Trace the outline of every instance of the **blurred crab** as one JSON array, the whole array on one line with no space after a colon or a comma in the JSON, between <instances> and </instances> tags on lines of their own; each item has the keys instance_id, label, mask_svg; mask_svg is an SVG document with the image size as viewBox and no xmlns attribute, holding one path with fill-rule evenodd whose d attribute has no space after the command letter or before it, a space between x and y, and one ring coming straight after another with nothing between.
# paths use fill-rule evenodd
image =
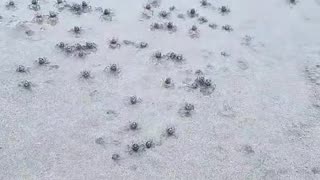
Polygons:
<instances>
[{"instance_id":1,"label":"blurred crab","mask_svg":"<svg viewBox=\"0 0 320 180\"><path fill-rule=\"evenodd\" d=\"M160 11L159 13L159 17L166 19L168 19L170 16L170 12L164 11Z\"/></svg>"},{"instance_id":2,"label":"blurred crab","mask_svg":"<svg viewBox=\"0 0 320 180\"><path fill-rule=\"evenodd\" d=\"M187 11L187 15L191 18L198 17L198 14L194 8L191 9Z\"/></svg>"},{"instance_id":3,"label":"blurred crab","mask_svg":"<svg viewBox=\"0 0 320 180\"><path fill-rule=\"evenodd\" d=\"M84 79L88 79L92 78L91 72L87 70L84 70L80 72L80 77Z\"/></svg>"},{"instance_id":4,"label":"blurred crab","mask_svg":"<svg viewBox=\"0 0 320 180\"><path fill-rule=\"evenodd\" d=\"M160 23L156 23L158 22L151 24L151 30L160 30L164 28L164 25Z\"/></svg>"},{"instance_id":5,"label":"blurred crab","mask_svg":"<svg viewBox=\"0 0 320 180\"><path fill-rule=\"evenodd\" d=\"M174 83L173 83L171 78L166 78L163 83L163 86L166 88L170 88L174 87Z\"/></svg>"},{"instance_id":6,"label":"blurred crab","mask_svg":"<svg viewBox=\"0 0 320 180\"><path fill-rule=\"evenodd\" d=\"M210 23L208 26L212 29L217 29L218 25L214 23Z\"/></svg>"},{"instance_id":7,"label":"blurred crab","mask_svg":"<svg viewBox=\"0 0 320 180\"><path fill-rule=\"evenodd\" d=\"M203 7L207 7L211 6L211 3L206 0L201 0L200 3L201 6Z\"/></svg>"},{"instance_id":8,"label":"blurred crab","mask_svg":"<svg viewBox=\"0 0 320 180\"><path fill-rule=\"evenodd\" d=\"M33 19L32 22L34 22L38 24L42 24L44 21L44 16L42 14L38 13L37 13Z\"/></svg>"},{"instance_id":9,"label":"blurred crab","mask_svg":"<svg viewBox=\"0 0 320 180\"><path fill-rule=\"evenodd\" d=\"M189 36L192 38L198 38L200 34L200 33L197 26L193 25L190 29L189 32Z\"/></svg>"},{"instance_id":10,"label":"blurred crab","mask_svg":"<svg viewBox=\"0 0 320 180\"><path fill-rule=\"evenodd\" d=\"M73 28L68 31L72 33L77 37L79 37L79 36L83 31L83 29L82 28L78 26L74 26Z\"/></svg>"},{"instance_id":11,"label":"blurred crab","mask_svg":"<svg viewBox=\"0 0 320 180\"><path fill-rule=\"evenodd\" d=\"M224 25L223 27L222 25L222 30L224 30L228 32L234 31L233 30L233 28L229 25Z\"/></svg>"},{"instance_id":12,"label":"blurred crab","mask_svg":"<svg viewBox=\"0 0 320 180\"><path fill-rule=\"evenodd\" d=\"M112 64L108 66L104 69L104 71L109 72L113 74L119 74L120 73L120 69L117 64Z\"/></svg>"},{"instance_id":13,"label":"blurred crab","mask_svg":"<svg viewBox=\"0 0 320 180\"><path fill-rule=\"evenodd\" d=\"M209 22L208 21L208 19L202 16L198 18L199 23L202 24Z\"/></svg>"},{"instance_id":14,"label":"blurred crab","mask_svg":"<svg viewBox=\"0 0 320 180\"><path fill-rule=\"evenodd\" d=\"M53 11L49 11L49 15L47 15L47 18L48 24L52 25L56 25L58 22L58 17L57 13Z\"/></svg>"},{"instance_id":15,"label":"blurred crab","mask_svg":"<svg viewBox=\"0 0 320 180\"><path fill-rule=\"evenodd\" d=\"M36 59L36 63L41 66L47 65L50 64L50 63L46 57L39 57L37 61Z\"/></svg>"},{"instance_id":16,"label":"blurred crab","mask_svg":"<svg viewBox=\"0 0 320 180\"><path fill-rule=\"evenodd\" d=\"M40 6L38 0L31 0L31 4L28 5L28 8L32 10L36 11L40 10Z\"/></svg>"},{"instance_id":17,"label":"blurred crab","mask_svg":"<svg viewBox=\"0 0 320 180\"><path fill-rule=\"evenodd\" d=\"M23 80L25 81L22 81L17 85L24 88L30 90L33 85L34 87L33 83L29 82L31 81Z\"/></svg>"},{"instance_id":18,"label":"blurred crab","mask_svg":"<svg viewBox=\"0 0 320 180\"><path fill-rule=\"evenodd\" d=\"M174 22L169 22L165 24L166 29L170 32L174 32L177 31L177 26L172 23Z\"/></svg>"},{"instance_id":19,"label":"blurred crab","mask_svg":"<svg viewBox=\"0 0 320 180\"><path fill-rule=\"evenodd\" d=\"M122 47L121 46L121 45L118 40L119 39L113 38L110 40L109 41L109 48L114 49Z\"/></svg>"},{"instance_id":20,"label":"blurred crab","mask_svg":"<svg viewBox=\"0 0 320 180\"><path fill-rule=\"evenodd\" d=\"M220 13L223 15L230 13L230 9L226 6L221 6L219 9Z\"/></svg>"},{"instance_id":21,"label":"blurred crab","mask_svg":"<svg viewBox=\"0 0 320 180\"><path fill-rule=\"evenodd\" d=\"M17 8L15 2L12 0L8 1L6 4L6 8L10 10L13 10Z\"/></svg>"},{"instance_id":22,"label":"blurred crab","mask_svg":"<svg viewBox=\"0 0 320 180\"><path fill-rule=\"evenodd\" d=\"M104 9L101 16L99 17L103 20L110 21L112 21L114 16L114 12L110 9Z\"/></svg>"},{"instance_id":23,"label":"blurred crab","mask_svg":"<svg viewBox=\"0 0 320 180\"><path fill-rule=\"evenodd\" d=\"M26 67L22 65L19 65L16 70L16 72L22 73L26 73L29 72L29 68Z\"/></svg>"},{"instance_id":24,"label":"blurred crab","mask_svg":"<svg viewBox=\"0 0 320 180\"><path fill-rule=\"evenodd\" d=\"M184 60L184 58L182 54L177 54L174 52L169 52L166 56L167 58L175 62L180 62Z\"/></svg>"}]
</instances>

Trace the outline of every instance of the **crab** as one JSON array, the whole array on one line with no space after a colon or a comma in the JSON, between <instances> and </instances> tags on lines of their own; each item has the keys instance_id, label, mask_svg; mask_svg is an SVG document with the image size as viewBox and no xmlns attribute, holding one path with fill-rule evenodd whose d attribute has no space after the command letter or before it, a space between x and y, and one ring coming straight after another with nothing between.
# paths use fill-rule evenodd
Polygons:
<instances>
[{"instance_id":1,"label":"crab","mask_svg":"<svg viewBox=\"0 0 320 180\"><path fill-rule=\"evenodd\" d=\"M97 45L93 42L86 42L85 47L84 45L84 49L93 51L97 50Z\"/></svg>"},{"instance_id":2,"label":"crab","mask_svg":"<svg viewBox=\"0 0 320 180\"><path fill-rule=\"evenodd\" d=\"M130 129L133 130L137 130L138 128L138 123L136 122L131 122L129 126Z\"/></svg>"},{"instance_id":3,"label":"crab","mask_svg":"<svg viewBox=\"0 0 320 180\"><path fill-rule=\"evenodd\" d=\"M198 14L194 8L191 9L187 11L187 15L191 18L197 17L198 15Z\"/></svg>"},{"instance_id":4,"label":"crab","mask_svg":"<svg viewBox=\"0 0 320 180\"><path fill-rule=\"evenodd\" d=\"M120 160L120 155L116 153L115 153L113 154L112 155L112 160L116 161Z\"/></svg>"},{"instance_id":5,"label":"crab","mask_svg":"<svg viewBox=\"0 0 320 180\"><path fill-rule=\"evenodd\" d=\"M26 73L30 70L28 68L22 65L19 65L16 70L16 72L22 73Z\"/></svg>"},{"instance_id":6,"label":"crab","mask_svg":"<svg viewBox=\"0 0 320 180\"><path fill-rule=\"evenodd\" d=\"M206 7L211 6L211 3L206 0L201 0L200 3L200 4L202 7Z\"/></svg>"},{"instance_id":7,"label":"crab","mask_svg":"<svg viewBox=\"0 0 320 180\"><path fill-rule=\"evenodd\" d=\"M26 89L30 90L33 85L30 81L26 80L22 81L19 83L19 87L20 86Z\"/></svg>"},{"instance_id":8,"label":"crab","mask_svg":"<svg viewBox=\"0 0 320 180\"><path fill-rule=\"evenodd\" d=\"M166 55L167 57L167 58L171 60L176 62L180 62L184 59L182 54L177 54L174 52L170 52Z\"/></svg>"},{"instance_id":9,"label":"crab","mask_svg":"<svg viewBox=\"0 0 320 180\"><path fill-rule=\"evenodd\" d=\"M136 96L131 96L129 99L130 104L133 105L137 104L141 102L141 99Z\"/></svg>"},{"instance_id":10,"label":"crab","mask_svg":"<svg viewBox=\"0 0 320 180\"><path fill-rule=\"evenodd\" d=\"M110 9L104 9L101 16L99 17L104 20L111 21L113 20L114 12Z\"/></svg>"},{"instance_id":11,"label":"crab","mask_svg":"<svg viewBox=\"0 0 320 180\"><path fill-rule=\"evenodd\" d=\"M189 32L189 36L192 38L198 38L200 33L197 27L198 26L193 25L190 29Z\"/></svg>"},{"instance_id":12,"label":"crab","mask_svg":"<svg viewBox=\"0 0 320 180\"><path fill-rule=\"evenodd\" d=\"M174 82L173 84L171 77L170 79L169 77L165 79L163 83L163 86L166 88L170 88L174 86Z\"/></svg>"},{"instance_id":13,"label":"crab","mask_svg":"<svg viewBox=\"0 0 320 180\"><path fill-rule=\"evenodd\" d=\"M198 18L199 23L202 24L209 22L208 21L208 19L202 16Z\"/></svg>"},{"instance_id":14,"label":"crab","mask_svg":"<svg viewBox=\"0 0 320 180\"><path fill-rule=\"evenodd\" d=\"M6 4L6 8L9 9L16 9L17 8L15 2L12 0L8 1Z\"/></svg>"},{"instance_id":15,"label":"crab","mask_svg":"<svg viewBox=\"0 0 320 180\"><path fill-rule=\"evenodd\" d=\"M166 56L164 55L159 51L158 51L154 53L152 57L157 60L161 60L162 59Z\"/></svg>"},{"instance_id":16,"label":"crab","mask_svg":"<svg viewBox=\"0 0 320 180\"><path fill-rule=\"evenodd\" d=\"M212 29L217 29L218 25L214 23L210 23L208 26Z\"/></svg>"},{"instance_id":17,"label":"crab","mask_svg":"<svg viewBox=\"0 0 320 180\"><path fill-rule=\"evenodd\" d=\"M54 6L57 8L58 8L59 11L62 11L67 5L66 1L64 0L56 0L56 2Z\"/></svg>"},{"instance_id":18,"label":"crab","mask_svg":"<svg viewBox=\"0 0 320 180\"><path fill-rule=\"evenodd\" d=\"M159 30L163 29L163 24L159 23L156 22L156 23L151 24L151 30Z\"/></svg>"},{"instance_id":19,"label":"crab","mask_svg":"<svg viewBox=\"0 0 320 180\"><path fill-rule=\"evenodd\" d=\"M153 147L154 145L153 141L152 140L148 140L147 142L146 140L145 147L149 149Z\"/></svg>"},{"instance_id":20,"label":"crab","mask_svg":"<svg viewBox=\"0 0 320 180\"><path fill-rule=\"evenodd\" d=\"M168 137L173 136L175 135L176 131L177 130L173 127L168 127L166 130L166 134Z\"/></svg>"},{"instance_id":21,"label":"crab","mask_svg":"<svg viewBox=\"0 0 320 180\"><path fill-rule=\"evenodd\" d=\"M40 10L40 6L38 0L31 0L31 4L28 5L29 9L36 11Z\"/></svg>"},{"instance_id":22,"label":"crab","mask_svg":"<svg viewBox=\"0 0 320 180\"><path fill-rule=\"evenodd\" d=\"M168 19L170 16L170 12L164 11L160 11L159 13L159 17L166 19Z\"/></svg>"},{"instance_id":23,"label":"crab","mask_svg":"<svg viewBox=\"0 0 320 180\"><path fill-rule=\"evenodd\" d=\"M144 42L140 42L137 46L138 48L143 49L148 47L148 43Z\"/></svg>"},{"instance_id":24,"label":"crab","mask_svg":"<svg viewBox=\"0 0 320 180\"><path fill-rule=\"evenodd\" d=\"M107 71L111 73L116 74L120 73L120 69L117 64L111 64L111 65L106 67L104 70L105 71Z\"/></svg>"},{"instance_id":25,"label":"crab","mask_svg":"<svg viewBox=\"0 0 320 180\"><path fill-rule=\"evenodd\" d=\"M56 48L57 47L62 50L67 46L64 42L58 42L60 43L56 44Z\"/></svg>"},{"instance_id":26,"label":"crab","mask_svg":"<svg viewBox=\"0 0 320 180\"><path fill-rule=\"evenodd\" d=\"M177 26L172 23L174 22L170 22L166 23L166 26L165 26L167 30L171 32L175 32L177 30Z\"/></svg>"},{"instance_id":27,"label":"crab","mask_svg":"<svg viewBox=\"0 0 320 180\"><path fill-rule=\"evenodd\" d=\"M230 13L230 9L226 6L221 6L219 9L220 13L223 15Z\"/></svg>"},{"instance_id":28,"label":"crab","mask_svg":"<svg viewBox=\"0 0 320 180\"><path fill-rule=\"evenodd\" d=\"M69 31L76 35L80 35L83 31L81 27L77 26L75 26Z\"/></svg>"},{"instance_id":29,"label":"crab","mask_svg":"<svg viewBox=\"0 0 320 180\"><path fill-rule=\"evenodd\" d=\"M40 57L40 59L39 57L37 61L36 59L36 63L41 66L43 66L51 63L46 59L48 58L45 57Z\"/></svg>"},{"instance_id":30,"label":"crab","mask_svg":"<svg viewBox=\"0 0 320 180\"><path fill-rule=\"evenodd\" d=\"M233 30L233 28L229 25L224 25L223 27L222 25L222 30L224 30L228 32L234 31Z\"/></svg>"},{"instance_id":31,"label":"crab","mask_svg":"<svg viewBox=\"0 0 320 180\"><path fill-rule=\"evenodd\" d=\"M38 24L42 24L44 20L44 16L42 14L38 13L37 13L33 19L32 21L37 23Z\"/></svg>"},{"instance_id":32,"label":"crab","mask_svg":"<svg viewBox=\"0 0 320 180\"><path fill-rule=\"evenodd\" d=\"M50 11L48 17L47 15L47 20L49 24L53 25L57 24L58 20L58 16L56 12L52 11Z\"/></svg>"},{"instance_id":33,"label":"crab","mask_svg":"<svg viewBox=\"0 0 320 180\"><path fill-rule=\"evenodd\" d=\"M113 38L109 41L109 48L114 49L122 47L121 46L121 45L118 40L119 39Z\"/></svg>"},{"instance_id":34,"label":"crab","mask_svg":"<svg viewBox=\"0 0 320 180\"><path fill-rule=\"evenodd\" d=\"M80 72L80 77L84 79L88 79L92 78L91 72L87 70L84 70Z\"/></svg>"}]
</instances>

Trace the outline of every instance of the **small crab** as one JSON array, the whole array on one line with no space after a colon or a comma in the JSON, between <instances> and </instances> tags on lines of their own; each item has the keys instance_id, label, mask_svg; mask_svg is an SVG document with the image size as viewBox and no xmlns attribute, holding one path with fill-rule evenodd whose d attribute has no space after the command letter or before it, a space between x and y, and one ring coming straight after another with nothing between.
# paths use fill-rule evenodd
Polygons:
<instances>
[{"instance_id":1,"label":"small crab","mask_svg":"<svg viewBox=\"0 0 320 180\"><path fill-rule=\"evenodd\" d=\"M137 130L138 128L138 123L136 122L131 122L129 126L130 129L133 130Z\"/></svg>"},{"instance_id":2,"label":"small crab","mask_svg":"<svg viewBox=\"0 0 320 180\"><path fill-rule=\"evenodd\" d=\"M202 16L198 18L199 23L202 24L209 22L208 21L208 19Z\"/></svg>"},{"instance_id":3,"label":"small crab","mask_svg":"<svg viewBox=\"0 0 320 180\"><path fill-rule=\"evenodd\" d=\"M25 80L21 82L20 81L19 86L20 86L26 89L30 90L33 85L30 81Z\"/></svg>"},{"instance_id":4,"label":"small crab","mask_svg":"<svg viewBox=\"0 0 320 180\"><path fill-rule=\"evenodd\" d=\"M217 29L218 25L214 23L210 23L208 26L212 29Z\"/></svg>"},{"instance_id":5,"label":"small crab","mask_svg":"<svg viewBox=\"0 0 320 180\"><path fill-rule=\"evenodd\" d=\"M106 67L104 70L104 71L108 71L114 74L116 74L120 73L120 69L117 64L111 64L111 65Z\"/></svg>"},{"instance_id":6,"label":"small crab","mask_svg":"<svg viewBox=\"0 0 320 180\"><path fill-rule=\"evenodd\" d=\"M225 25L221 27L223 28L222 29L228 32L234 31L233 30L233 28L229 25Z\"/></svg>"},{"instance_id":7,"label":"small crab","mask_svg":"<svg viewBox=\"0 0 320 180\"><path fill-rule=\"evenodd\" d=\"M62 11L67 5L65 0L56 0L55 7L58 8L59 11Z\"/></svg>"},{"instance_id":8,"label":"small crab","mask_svg":"<svg viewBox=\"0 0 320 180\"><path fill-rule=\"evenodd\" d=\"M158 51L153 54L153 58L159 60L163 59L165 56L159 51Z\"/></svg>"},{"instance_id":9,"label":"small crab","mask_svg":"<svg viewBox=\"0 0 320 180\"><path fill-rule=\"evenodd\" d=\"M153 7L149 4L147 4L144 6L144 10L145 9L150 11L152 8Z\"/></svg>"},{"instance_id":10,"label":"small crab","mask_svg":"<svg viewBox=\"0 0 320 180\"><path fill-rule=\"evenodd\" d=\"M117 39L116 38L112 38L109 42L109 48L114 49L122 47L121 46L121 45Z\"/></svg>"},{"instance_id":11,"label":"small crab","mask_svg":"<svg viewBox=\"0 0 320 180\"><path fill-rule=\"evenodd\" d=\"M288 0L290 4L294 4L293 5L297 4L297 0Z\"/></svg>"},{"instance_id":12,"label":"small crab","mask_svg":"<svg viewBox=\"0 0 320 180\"><path fill-rule=\"evenodd\" d=\"M182 54L177 54L174 52L170 52L167 54L167 58L171 60L176 62L180 62L184 59Z\"/></svg>"},{"instance_id":13,"label":"small crab","mask_svg":"<svg viewBox=\"0 0 320 180\"><path fill-rule=\"evenodd\" d=\"M82 14L82 6L79 4L75 3L70 6L70 11L72 11L74 13L79 15Z\"/></svg>"},{"instance_id":14,"label":"small crab","mask_svg":"<svg viewBox=\"0 0 320 180\"><path fill-rule=\"evenodd\" d=\"M16 70L16 72L23 73L27 73L28 72L28 68L22 65L19 65Z\"/></svg>"},{"instance_id":15,"label":"small crab","mask_svg":"<svg viewBox=\"0 0 320 180\"><path fill-rule=\"evenodd\" d=\"M173 22L168 22L165 27L166 27L167 30L171 32L175 32L177 29L176 25L173 24Z\"/></svg>"},{"instance_id":16,"label":"small crab","mask_svg":"<svg viewBox=\"0 0 320 180\"><path fill-rule=\"evenodd\" d=\"M110 9L104 9L102 14L101 17L103 20L112 21L113 15L114 17L114 12Z\"/></svg>"},{"instance_id":17,"label":"small crab","mask_svg":"<svg viewBox=\"0 0 320 180\"><path fill-rule=\"evenodd\" d=\"M193 25L190 29L189 32L189 36L192 38L198 38L200 33L197 26Z\"/></svg>"},{"instance_id":18,"label":"small crab","mask_svg":"<svg viewBox=\"0 0 320 180\"><path fill-rule=\"evenodd\" d=\"M206 0L201 0L200 3L202 7L206 7L211 6L211 3Z\"/></svg>"},{"instance_id":19,"label":"small crab","mask_svg":"<svg viewBox=\"0 0 320 180\"><path fill-rule=\"evenodd\" d=\"M31 0L31 4L28 5L29 9L36 11L40 10L40 6L38 0Z\"/></svg>"},{"instance_id":20,"label":"small crab","mask_svg":"<svg viewBox=\"0 0 320 180\"><path fill-rule=\"evenodd\" d=\"M116 153L114 154L112 154L112 160L116 161L120 160L120 155Z\"/></svg>"},{"instance_id":21,"label":"small crab","mask_svg":"<svg viewBox=\"0 0 320 180\"><path fill-rule=\"evenodd\" d=\"M227 6L221 6L219 9L219 10L222 15L227 14L231 11L230 10Z\"/></svg>"},{"instance_id":22,"label":"small crab","mask_svg":"<svg viewBox=\"0 0 320 180\"><path fill-rule=\"evenodd\" d=\"M195 9L193 8L187 11L187 15L191 18L197 17L198 15Z\"/></svg>"},{"instance_id":23,"label":"small crab","mask_svg":"<svg viewBox=\"0 0 320 180\"><path fill-rule=\"evenodd\" d=\"M170 12L171 11L173 11L177 8L174 6L173 6L169 7Z\"/></svg>"},{"instance_id":24,"label":"small crab","mask_svg":"<svg viewBox=\"0 0 320 180\"><path fill-rule=\"evenodd\" d=\"M78 26L74 26L70 31L75 34L78 35L82 33L82 28Z\"/></svg>"},{"instance_id":25,"label":"small crab","mask_svg":"<svg viewBox=\"0 0 320 180\"><path fill-rule=\"evenodd\" d=\"M79 51L74 55L80 58L82 58L86 57L88 53L84 51Z\"/></svg>"},{"instance_id":26,"label":"small crab","mask_svg":"<svg viewBox=\"0 0 320 180\"><path fill-rule=\"evenodd\" d=\"M37 13L33 19L33 22L36 22L38 24L42 24L44 20L44 18L42 14L38 13Z\"/></svg>"},{"instance_id":27,"label":"small crab","mask_svg":"<svg viewBox=\"0 0 320 180\"><path fill-rule=\"evenodd\" d=\"M156 22L156 23L151 24L151 30L159 30L163 29L163 24L161 24Z\"/></svg>"},{"instance_id":28,"label":"small crab","mask_svg":"<svg viewBox=\"0 0 320 180\"><path fill-rule=\"evenodd\" d=\"M154 146L154 144L152 140L148 140L145 144L145 146L148 150L149 149Z\"/></svg>"},{"instance_id":29,"label":"small crab","mask_svg":"<svg viewBox=\"0 0 320 180\"><path fill-rule=\"evenodd\" d=\"M140 148L140 146L138 144L134 143L133 145L132 143L131 150L134 152L138 152Z\"/></svg>"},{"instance_id":30,"label":"small crab","mask_svg":"<svg viewBox=\"0 0 320 180\"><path fill-rule=\"evenodd\" d=\"M93 42L86 42L85 47L84 45L84 49L89 50L96 50L97 49L97 45Z\"/></svg>"},{"instance_id":31,"label":"small crab","mask_svg":"<svg viewBox=\"0 0 320 180\"><path fill-rule=\"evenodd\" d=\"M80 77L85 79L89 79L92 78L91 72L87 70L82 71L80 73Z\"/></svg>"},{"instance_id":32,"label":"small crab","mask_svg":"<svg viewBox=\"0 0 320 180\"><path fill-rule=\"evenodd\" d=\"M66 47L66 44L64 42L60 42L55 46L62 50Z\"/></svg>"},{"instance_id":33,"label":"small crab","mask_svg":"<svg viewBox=\"0 0 320 180\"><path fill-rule=\"evenodd\" d=\"M144 42L140 42L137 47L141 49L143 49L148 47L148 43Z\"/></svg>"},{"instance_id":34,"label":"small crab","mask_svg":"<svg viewBox=\"0 0 320 180\"><path fill-rule=\"evenodd\" d=\"M194 105L189 103L185 103L184 107L179 110L179 114L181 114L181 116L186 117L192 116L191 115L191 114L194 110Z\"/></svg>"},{"instance_id":35,"label":"small crab","mask_svg":"<svg viewBox=\"0 0 320 180\"><path fill-rule=\"evenodd\" d=\"M170 12L164 11L160 11L159 13L159 17L166 19L170 17Z\"/></svg>"},{"instance_id":36,"label":"small crab","mask_svg":"<svg viewBox=\"0 0 320 180\"><path fill-rule=\"evenodd\" d=\"M174 85L171 78L166 78L163 83L163 85L165 88L169 88L174 86Z\"/></svg>"},{"instance_id":37,"label":"small crab","mask_svg":"<svg viewBox=\"0 0 320 180\"><path fill-rule=\"evenodd\" d=\"M133 105L137 104L137 103L141 102L141 99L136 97L137 96L132 96L128 99L130 100L130 104Z\"/></svg>"},{"instance_id":38,"label":"small crab","mask_svg":"<svg viewBox=\"0 0 320 180\"><path fill-rule=\"evenodd\" d=\"M6 8L9 9L16 9L16 5L14 1L12 0L8 1L6 4Z\"/></svg>"},{"instance_id":39,"label":"small crab","mask_svg":"<svg viewBox=\"0 0 320 180\"><path fill-rule=\"evenodd\" d=\"M37 61L36 59L36 63L41 66L46 65L51 63L46 59L48 58L45 57L39 57Z\"/></svg>"},{"instance_id":40,"label":"small crab","mask_svg":"<svg viewBox=\"0 0 320 180\"><path fill-rule=\"evenodd\" d=\"M174 136L176 132L176 129L173 127L168 127L166 130L166 135L169 136Z\"/></svg>"},{"instance_id":41,"label":"small crab","mask_svg":"<svg viewBox=\"0 0 320 180\"><path fill-rule=\"evenodd\" d=\"M50 11L48 17L47 15L48 19L47 20L49 24L53 25L57 24L58 20L58 16L56 12L52 11Z\"/></svg>"}]
</instances>

